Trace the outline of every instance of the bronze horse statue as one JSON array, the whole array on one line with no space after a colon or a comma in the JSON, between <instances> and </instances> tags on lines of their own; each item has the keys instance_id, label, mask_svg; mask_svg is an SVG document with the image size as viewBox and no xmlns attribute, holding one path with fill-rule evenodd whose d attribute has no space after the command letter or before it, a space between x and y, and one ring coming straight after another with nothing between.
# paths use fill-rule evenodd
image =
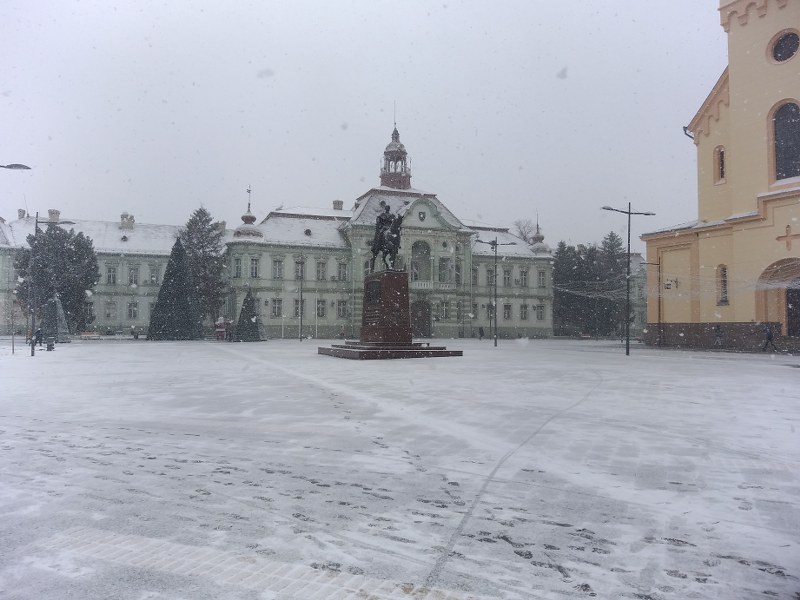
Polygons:
<instances>
[{"instance_id":1,"label":"bronze horse statue","mask_svg":"<svg viewBox=\"0 0 800 600\"><path fill-rule=\"evenodd\" d=\"M379 253L382 254L382 259L387 270L394 270L395 263L398 252L400 248L400 231L403 219L403 215L396 215L392 220L391 225L378 234L375 239L372 246L372 258L370 264L370 269L373 273L375 269L375 261Z\"/></svg>"}]
</instances>

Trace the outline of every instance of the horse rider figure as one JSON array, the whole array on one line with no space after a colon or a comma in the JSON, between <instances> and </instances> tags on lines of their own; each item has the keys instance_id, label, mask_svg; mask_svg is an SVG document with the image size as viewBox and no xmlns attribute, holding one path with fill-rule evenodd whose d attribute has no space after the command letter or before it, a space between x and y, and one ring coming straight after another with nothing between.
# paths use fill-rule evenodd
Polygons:
<instances>
[{"instance_id":1,"label":"horse rider figure","mask_svg":"<svg viewBox=\"0 0 800 600\"><path fill-rule=\"evenodd\" d=\"M394 259L396 256L400 241L399 226L402 222L402 216L392 215L390 205L384 201L379 202L384 210L377 216L375 232L372 248L373 257L371 263L371 270L374 271L374 263L378 253L383 253L383 262L389 270L394 267ZM386 259L388 254L393 264L389 264Z\"/></svg>"}]
</instances>

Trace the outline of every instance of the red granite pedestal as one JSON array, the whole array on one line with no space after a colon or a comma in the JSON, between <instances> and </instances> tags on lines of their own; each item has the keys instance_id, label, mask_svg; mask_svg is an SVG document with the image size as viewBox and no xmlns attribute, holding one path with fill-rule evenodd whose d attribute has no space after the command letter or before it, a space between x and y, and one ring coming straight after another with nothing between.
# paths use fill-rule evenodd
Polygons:
<instances>
[{"instance_id":1,"label":"red granite pedestal","mask_svg":"<svg viewBox=\"0 0 800 600\"><path fill-rule=\"evenodd\" d=\"M418 358L462 356L462 351L447 350L444 346L432 346L428 343L412 341L409 305L408 276L407 271L384 271L365 276L360 341L348 340L340 344L334 344L330 347L318 347L318 353L335 357L360 360L376 359Z\"/></svg>"}]
</instances>

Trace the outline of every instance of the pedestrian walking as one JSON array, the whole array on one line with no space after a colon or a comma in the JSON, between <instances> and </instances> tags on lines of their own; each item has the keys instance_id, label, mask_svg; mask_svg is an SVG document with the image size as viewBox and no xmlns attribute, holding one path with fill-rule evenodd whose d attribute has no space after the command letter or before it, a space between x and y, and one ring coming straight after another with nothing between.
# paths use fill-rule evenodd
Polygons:
<instances>
[{"instance_id":1,"label":"pedestrian walking","mask_svg":"<svg viewBox=\"0 0 800 600\"><path fill-rule=\"evenodd\" d=\"M482 340L484 336L484 329L482 326L478 328L479 340Z\"/></svg>"},{"instance_id":2,"label":"pedestrian walking","mask_svg":"<svg viewBox=\"0 0 800 600\"><path fill-rule=\"evenodd\" d=\"M765 335L765 341L761 351L766 351L768 346L771 346L773 351L778 351L778 350L774 343L774 335L771 327L768 323L764 323L763 327Z\"/></svg>"},{"instance_id":3,"label":"pedestrian walking","mask_svg":"<svg viewBox=\"0 0 800 600\"><path fill-rule=\"evenodd\" d=\"M40 347L42 347L43 343L43 333L41 329L42 328L37 328L35 334L35 344L36 344Z\"/></svg>"},{"instance_id":4,"label":"pedestrian walking","mask_svg":"<svg viewBox=\"0 0 800 600\"><path fill-rule=\"evenodd\" d=\"M722 347L722 334L721 330L720 325L716 324L713 331L714 335L714 341L713 343L714 347Z\"/></svg>"}]
</instances>

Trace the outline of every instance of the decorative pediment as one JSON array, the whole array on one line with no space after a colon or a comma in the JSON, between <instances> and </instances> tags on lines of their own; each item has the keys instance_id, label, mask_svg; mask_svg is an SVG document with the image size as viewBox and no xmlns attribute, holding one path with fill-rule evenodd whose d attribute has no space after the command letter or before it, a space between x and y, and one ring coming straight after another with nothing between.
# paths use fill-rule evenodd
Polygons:
<instances>
[{"instance_id":1,"label":"decorative pediment","mask_svg":"<svg viewBox=\"0 0 800 600\"><path fill-rule=\"evenodd\" d=\"M699 143L698 137L701 132L706 136L710 134L712 123L720 120L721 106L729 107L730 99L729 72L727 67L704 102L704 103L686 128L693 133L695 144Z\"/></svg>"}]
</instances>

